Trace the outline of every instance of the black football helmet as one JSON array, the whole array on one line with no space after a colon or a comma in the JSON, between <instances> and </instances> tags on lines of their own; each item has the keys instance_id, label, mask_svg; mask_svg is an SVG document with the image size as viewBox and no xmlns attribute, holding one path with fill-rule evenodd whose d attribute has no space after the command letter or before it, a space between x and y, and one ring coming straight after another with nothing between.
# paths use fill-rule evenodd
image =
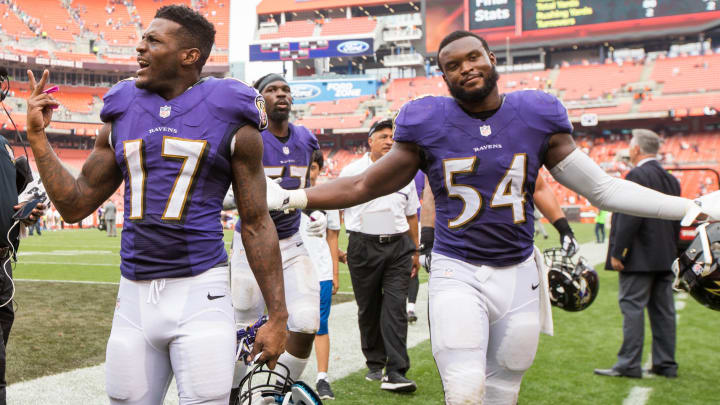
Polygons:
<instances>
[{"instance_id":1,"label":"black football helmet","mask_svg":"<svg viewBox=\"0 0 720 405\"><path fill-rule=\"evenodd\" d=\"M289 369L279 361L273 371L265 365L255 365L251 370L240 382L238 398L232 398L238 405L264 405L271 404L294 405L321 405L322 401L312 388L302 381L293 381L289 376Z\"/></svg>"},{"instance_id":2,"label":"black football helmet","mask_svg":"<svg viewBox=\"0 0 720 405\"><path fill-rule=\"evenodd\" d=\"M676 276L674 286L675 290L688 292L698 302L711 309L720 311L720 222L701 224L697 229L697 235L688 247L673 264L672 269Z\"/></svg>"},{"instance_id":3,"label":"black football helmet","mask_svg":"<svg viewBox=\"0 0 720 405\"><path fill-rule=\"evenodd\" d=\"M549 267L548 278L551 304L570 312L580 311L590 306L597 296L599 288L599 279L596 271L587 265L587 260L581 256L575 264L566 254L561 247L544 250L545 264Z\"/></svg>"}]
</instances>

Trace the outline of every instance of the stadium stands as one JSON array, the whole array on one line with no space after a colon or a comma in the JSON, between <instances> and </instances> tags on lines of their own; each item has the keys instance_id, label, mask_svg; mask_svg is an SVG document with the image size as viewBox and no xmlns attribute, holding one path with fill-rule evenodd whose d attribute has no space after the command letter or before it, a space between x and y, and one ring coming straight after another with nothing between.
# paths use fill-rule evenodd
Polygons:
<instances>
[{"instance_id":1,"label":"stadium stands","mask_svg":"<svg viewBox=\"0 0 720 405\"><path fill-rule=\"evenodd\" d=\"M71 43L75 40L73 35L79 35L80 31L68 12L59 1L16 0L14 0L15 4L31 17L39 20L40 26L41 36L46 37L54 41L59 42Z\"/></svg>"},{"instance_id":2,"label":"stadium stands","mask_svg":"<svg viewBox=\"0 0 720 405\"><path fill-rule=\"evenodd\" d=\"M651 79L657 82L663 84L662 89L663 94L684 93L701 91L720 90L720 80L716 80L720 75L720 54L715 55L695 56L691 56L675 58L661 58L656 60Z\"/></svg>"},{"instance_id":3,"label":"stadium stands","mask_svg":"<svg viewBox=\"0 0 720 405\"><path fill-rule=\"evenodd\" d=\"M562 96L563 100L595 99L618 93L627 84L639 81L644 67L643 65L639 65L625 64L621 66L613 63L604 65L572 66L560 69L559 74L554 87L559 90L564 90Z\"/></svg>"},{"instance_id":4,"label":"stadium stands","mask_svg":"<svg viewBox=\"0 0 720 405\"><path fill-rule=\"evenodd\" d=\"M0 3L0 30L8 35L18 38L31 38L36 37L35 33L31 31L27 25L18 17L8 4Z\"/></svg>"},{"instance_id":5,"label":"stadium stands","mask_svg":"<svg viewBox=\"0 0 720 405\"><path fill-rule=\"evenodd\" d=\"M114 4L109 3L104 7L98 7L97 3L91 0L74 0L71 5L77 12L79 17L84 23L84 28L96 34L101 39L107 42L108 45L119 46L132 46L136 44L139 38L138 34L137 27L131 17L128 13L128 9L122 3Z\"/></svg>"}]
</instances>

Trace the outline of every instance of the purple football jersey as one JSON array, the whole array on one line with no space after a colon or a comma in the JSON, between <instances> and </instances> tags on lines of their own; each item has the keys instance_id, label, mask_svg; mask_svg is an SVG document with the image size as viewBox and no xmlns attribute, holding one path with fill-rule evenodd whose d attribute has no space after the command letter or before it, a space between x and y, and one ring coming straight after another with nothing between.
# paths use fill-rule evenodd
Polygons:
<instances>
[{"instance_id":1,"label":"purple football jersey","mask_svg":"<svg viewBox=\"0 0 720 405\"><path fill-rule=\"evenodd\" d=\"M172 100L167 100L154 93L136 88L133 80L125 80L114 86L105 96L101 119L112 124L111 145L124 177L124 226L121 245L121 273L127 279L138 280L194 276L227 261L220 216L223 198L231 183L230 146L235 132L244 124L264 128L267 121L262 97L252 88L237 80L208 78L203 80Z\"/></svg>"},{"instance_id":2,"label":"purple football jersey","mask_svg":"<svg viewBox=\"0 0 720 405\"><path fill-rule=\"evenodd\" d=\"M319 146L317 139L307 128L289 123L289 139L284 144L268 130L262 131L263 144L264 150L263 163L266 176L274 179L281 177L280 185L285 189L291 190L305 188L313 151L318 150ZM275 224L279 239L284 239L298 232L300 224L300 210L294 210L286 214L282 212L276 211L271 212L271 216ZM240 221L236 225L236 230L240 232Z\"/></svg>"},{"instance_id":3,"label":"purple football jersey","mask_svg":"<svg viewBox=\"0 0 720 405\"><path fill-rule=\"evenodd\" d=\"M394 139L400 142L410 142L419 145L424 151L426 159L423 169L428 177L430 186L435 198L436 211L434 251L469 263L499 267L520 263L532 253L534 232L533 197L538 170L542 165L549 137L556 133L571 133L572 129L566 110L557 98L540 91L517 91L505 95L501 108L487 120L473 119L450 97L424 97L405 104L395 120Z\"/></svg>"}]
</instances>

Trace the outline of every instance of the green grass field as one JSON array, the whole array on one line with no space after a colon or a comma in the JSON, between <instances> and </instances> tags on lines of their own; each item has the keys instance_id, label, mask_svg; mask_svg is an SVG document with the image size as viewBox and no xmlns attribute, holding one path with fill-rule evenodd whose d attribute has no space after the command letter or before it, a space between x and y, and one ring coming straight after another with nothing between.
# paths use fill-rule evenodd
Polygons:
<instances>
[{"instance_id":1,"label":"green grass field","mask_svg":"<svg viewBox=\"0 0 720 405\"><path fill-rule=\"evenodd\" d=\"M683 300L687 304L679 312L677 355L680 377L674 381L661 378L637 380L616 379L593 376L592 369L598 367L607 368L613 364L621 341L621 317L617 303L617 275L611 272L599 271L601 282L600 294L592 306L581 314L554 310L555 337L542 336L535 363L525 377L520 395L520 404L621 404L633 386L652 387L649 404L704 404L719 403L712 384L718 373L715 361L718 357L714 345L720 325L720 316L697 304L689 297ZM17 314L8 349L8 381L12 383L82 367L100 364L104 361L105 344L109 333L117 288L115 284L85 284L39 281L18 281L16 299ZM119 281L119 238L108 238L102 233L93 229L50 232L23 240L20 259L14 274L17 279L95 281L115 283ZM378 384L364 381L364 371L360 371L333 383L337 404L401 404L411 400L415 404L442 404L442 390L428 340L410 350L412 366L407 376L419 384L418 392L410 395L399 395L380 392ZM573 224L580 243L592 240L592 225ZM347 267L341 267L340 291L348 293L352 292ZM546 224L551 238L537 241L541 248L557 245L557 234ZM338 302L353 298L351 294L336 295ZM650 331L646 331L646 353L649 353ZM341 232L341 247L348 243ZM421 280L427 280L426 272L421 272ZM225 241L231 241L229 231Z\"/></svg>"}]
</instances>

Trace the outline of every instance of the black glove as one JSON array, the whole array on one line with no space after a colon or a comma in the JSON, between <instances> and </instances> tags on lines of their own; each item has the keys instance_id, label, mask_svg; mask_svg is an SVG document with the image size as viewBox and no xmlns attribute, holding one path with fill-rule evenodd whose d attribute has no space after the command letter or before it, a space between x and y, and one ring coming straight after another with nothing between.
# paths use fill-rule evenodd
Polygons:
<instances>
[{"instance_id":1,"label":"black glove","mask_svg":"<svg viewBox=\"0 0 720 405\"><path fill-rule=\"evenodd\" d=\"M566 218L562 217L554 222L553 225L560 234L560 243L562 248L564 252L567 257L571 257L577 252L578 248L578 243L574 236L574 234Z\"/></svg>"},{"instance_id":2,"label":"black glove","mask_svg":"<svg viewBox=\"0 0 720 405\"><path fill-rule=\"evenodd\" d=\"M423 263L425 268L429 273L430 269L431 253L434 243L434 227L422 227L421 230L419 253L425 256L425 263Z\"/></svg>"}]
</instances>

